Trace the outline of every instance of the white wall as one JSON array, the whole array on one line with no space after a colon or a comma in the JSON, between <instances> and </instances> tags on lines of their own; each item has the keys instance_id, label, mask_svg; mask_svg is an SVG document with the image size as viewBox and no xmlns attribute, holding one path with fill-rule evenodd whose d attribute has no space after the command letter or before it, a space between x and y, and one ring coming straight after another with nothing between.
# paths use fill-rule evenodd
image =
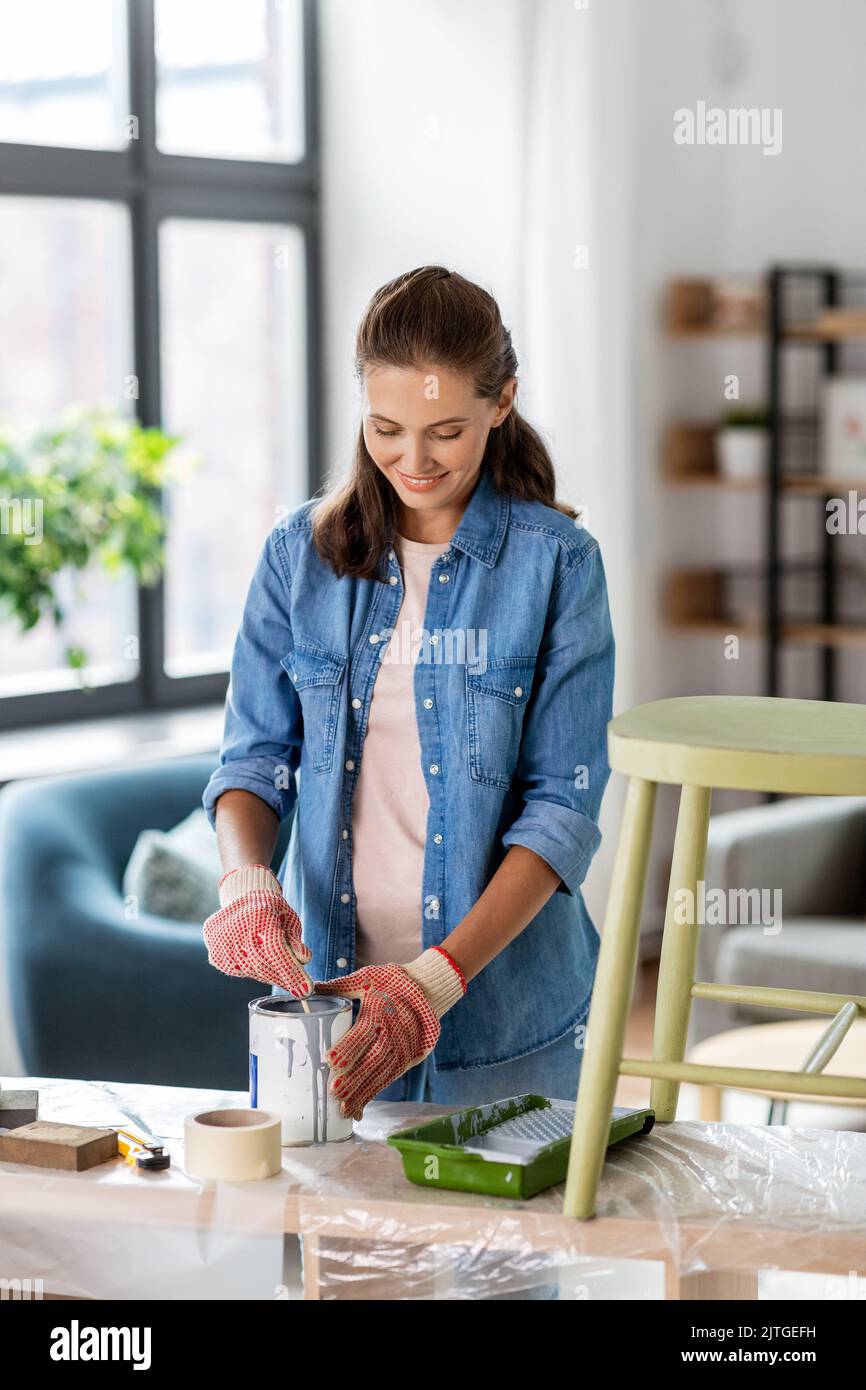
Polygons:
<instances>
[{"instance_id":1,"label":"white wall","mask_svg":"<svg viewBox=\"0 0 866 1390\"><path fill-rule=\"evenodd\" d=\"M664 632L659 620L661 579L668 565L756 559L763 551L763 515L755 496L666 489L659 476L661 429L668 417L708 417L724 408L722 381L727 372L740 373L743 398L765 399L764 353L760 343L672 343L661 334L659 313L661 288L673 276L692 273L762 274L772 261L830 260L852 269L866 264L866 188L862 143L865 109L862 58L866 41L866 7L846 0L759 0L727 5L718 0L661 0L635 8L634 40L638 49L637 86L635 223L632 253L635 271L635 395L637 416L634 476L641 517L638 569L643 580L637 592L637 693L640 701L683 693L764 693L761 646L744 640L738 663L724 660L721 638L678 637ZM758 147L678 146L673 141L673 112L701 100L712 106L782 108L782 152L766 157ZM783 530L788 554L820 554L821 502L789 500L783 510ZM819 697L818 653L791 649L782 657L783 694ZM661 899L674 806L670 793L663 795L650 893ZM862 700L866 682L866 662L860 652L839 655L839 698ZM718 60L732 48L722 36L733 31L739 38L740 72L726 81ZM717 810L755 799L723 793L713 798Z\"/></svg>"},{"instance_id":2,"label":"white wall","mask_svg":"<svg viewBox=\"0 0 866 1390\"><path fill-rule=\"evenodd\" d=\"M324 246L328 464L338 470L346 465L357 426L358 404L351 372L352 339L357 320L372 289L400 271L429 261L443 261L484 284L498 299L520 358L521 408L549 441L557 468L559 497L589 506L590 526L602 543L618 641L618 700L630 704L633 537L629 533L630 481L625 443L631 418L623 403L628 283L622 272L630 183L625 174L629 40L627 12L582 14L567 0L413 0L324 1L323 20ZM605 804L605 842L591 874L587 897L597 920L602 913L617 818L615 792ZM587 277L573 268L574 245L591 242L594 272ZM605 193L596 201L586 196L591 180Z\"/></svg>"},{"instance_id":3,"label":"white wall","mask_svg":"<svg viewBox=\"0 0 866 1390\"><path fill-rule=\"evenodd\" d=\"M665 342L659 327L659 295L666 280L680 273L762 274L773 261L829 260L854 269L866 262L866 189L861 141L866 113L861 59L866 41L866 6L835 0L816 6L801 0L751 0L740 5L666 0L637 10L636 38L639 49L635 263L636 286L638 442L634 472L648 524L641 531L641 571L654 582L642 586L639 663L641 699L699 688L760 692L763 676L757 648L743 649L740 664L723 661L720 641L666 638L658 626L658 583L663 567L671 562L712 564L714 554L746 560L762 553L762 518L754 497L696 494L664 488L659 478L659 439L664 420L674 414L700 416L725 408L720 388L726 372L740 373L743 397L762 397L765 391L764 354L760 344L733 342L716 345ZM782 152L768 157L755 147L675 146L672 136L674 109L693 106L702 97L709 105L782 108ZM815 549L820 513L799 501L786 503L784 529L793 549ZM741 40L742 72L735 80L724 82L714 61L727 18ZM845 698L863 690L863 667L855 658L841 660ZM817 663L808 657L785 664L792 680L808 681Z\"/></svg>"},{"instance_id":4,"label":"white wall","mask_svg":"<svg viewBox=\"0 0 866 1390\"><path fill-rule=\"evenodd\" d=\"M523 0L362 0L324 0L321 6L324 273L328 464L340 470L348 463L360 412L351 369L355 326L372 291L397 274L426 263L442 263L483 284L496 297L519 351L522 324L521 213L525 116L524 55L527 9Z\"/></svg>"}]
</instances>

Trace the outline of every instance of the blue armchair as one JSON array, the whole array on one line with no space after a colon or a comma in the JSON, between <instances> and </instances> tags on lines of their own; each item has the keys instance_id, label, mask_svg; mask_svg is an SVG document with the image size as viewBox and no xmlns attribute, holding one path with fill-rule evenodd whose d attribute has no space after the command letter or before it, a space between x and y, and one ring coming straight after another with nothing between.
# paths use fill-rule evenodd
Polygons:
<instances>
[{"instance_id":1,"label":"blue armchair","mask_svg":"<svg viewBox=\"0 0 866 1390\"><path fill-rule=\"evenodd\" d=\"M248 1081L248 1000L270 992L270 986L225 976L209 965L200 923L184 923L146 915L127 920L121 886L124 869L141 829L170 829L197 806L217 758L210 756L132 766L127 769L14 783L0 791L0 922L18 1042L27 1074L244 1090ZM281 864L291 828L291 816L282 826L273 865Z\"/></svg>"}]
</instances>

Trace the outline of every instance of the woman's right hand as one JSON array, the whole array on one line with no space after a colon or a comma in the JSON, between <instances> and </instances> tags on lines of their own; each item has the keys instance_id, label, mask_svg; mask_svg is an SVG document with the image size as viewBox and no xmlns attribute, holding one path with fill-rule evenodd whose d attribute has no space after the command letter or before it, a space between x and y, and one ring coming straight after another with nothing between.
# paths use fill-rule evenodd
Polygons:
<instances>
[{"instance_id":1,"label":"woman's right hand","mask_svg":"<svg viewBox=\"0 0 866 1390\"><path fill-rule=\"evenodd\" d=\"M261 865L245 865L228 872L221 881L219 888L221 907L204 922L203 931L210 964L225 974L277 985L297 999L313 993L313 982L304 968L314 953L303 943L300 919L285 898L279 881L271 870Z\"/></svg>"}]
</instances>

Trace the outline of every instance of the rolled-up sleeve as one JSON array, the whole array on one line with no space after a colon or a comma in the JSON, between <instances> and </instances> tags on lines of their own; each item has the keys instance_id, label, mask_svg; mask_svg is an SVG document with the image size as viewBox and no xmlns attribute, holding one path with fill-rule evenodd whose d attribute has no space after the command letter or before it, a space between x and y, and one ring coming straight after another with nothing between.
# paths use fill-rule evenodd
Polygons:
<instances>
[{"instance_id":1,"label":"rolled-up sleeve","mask_svg":"<svg viewBox=\"0 0 866 1390\"><path fill-rule=\"evenodd\" d=\"M606 732L613 711L614 643L602 557L596 540L587 537L587 546L568 563L551 596L545 633L537 658L532 694L525 716L517 773L524 800L522 813L501 838L505 846L521 844L543 857L561 877L557 890L574 894L582 883L602 838L597 823L604 791L609 778Z\"/></svg>"},{"instance_id":2,"label":"rolled-up sleeve","mask_svg":"<svg viewBox=\"0 0 866 1390\"><path fill-rule=\"evenodd\" d=\"M214 771L204 791L203 805L211 825L215 825L216 803L223 793L232 789L248 790L267 803L282 821L292 810L297 796L296 774L302 739L302 714L298 695L280 660L292 651L290 619L291 576L278 529L272 532L263 548L249 588L233 652L219 767Z\"/></svg>"}]
</instances>

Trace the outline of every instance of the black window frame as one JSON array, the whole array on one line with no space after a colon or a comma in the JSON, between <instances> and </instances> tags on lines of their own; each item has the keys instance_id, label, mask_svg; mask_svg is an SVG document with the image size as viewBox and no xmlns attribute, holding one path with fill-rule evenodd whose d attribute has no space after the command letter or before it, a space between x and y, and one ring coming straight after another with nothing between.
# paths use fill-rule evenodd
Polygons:
<instances>
[{"instance_id":1,"label":"black window frame","mask_svg":"<svg viewBox=\"0 0 866 1390\"><path fill-rule=\"evenodd\" d=\"M0 142L0 195L106 200L127 207L131 241L133 364L140 391L134 412L143 425L162 425L158 233L161 222L171 217L221 221L281 223L298 227L304 239L306 284L305 331L308 496L314 494L321 482L319 462L323 410L320 331L321 281L320 248L320 135L318 101L317 0L302 0L304 155L294 163L169 154L156 147L156 76L154 0L126 0L128 47L129 112L138 118L138 136L122 149L88 149ZM54 722L177 709L225 700L227 672L172 678L164 671L164 584L158 586L138 589L139 673L133 681L89 689L42 692L0 698L0 731Z\"/></svg>"}]
</instances>

